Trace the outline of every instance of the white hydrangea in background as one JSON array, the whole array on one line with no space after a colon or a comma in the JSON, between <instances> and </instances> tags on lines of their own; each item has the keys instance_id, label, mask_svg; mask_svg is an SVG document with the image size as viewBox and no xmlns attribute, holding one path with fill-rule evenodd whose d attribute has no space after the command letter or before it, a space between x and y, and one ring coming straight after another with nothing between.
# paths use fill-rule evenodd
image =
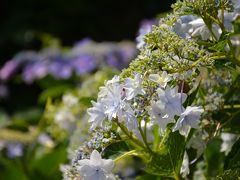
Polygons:
<instances>
[{"instance_id":1,"label":"white hydrangea in background","mask_svg":"<svg viewBox=\"0 0 240 180\"><path fill-rule=\"evenodd\" d=\"M73 94L64 94L62 98L63 104L68 107L72 107L78 105L78 98L77 97L72 95Z\"/></svg>"},{"instance_id":2,"label":"white hydrangea in background","mask_svg":"<svg viewBox=\"0 0 240 180\"><path fill-rule=\"evenodd\" d=\"M59 127L66 130L70 132L71 131L74 129L74 124L76 119L72 112L69 109L63 108L61 109L56 113L54 118L54 122L59 125Z\"/></svg>"},{"instance_id":3,"label":"white hydrangea in background","mask_svg":"<svg viewBox=\"0 0 240 180\"><path fill-rule=\"evenodd\" d=\"M226 156L231 150L233 145L239 137L238 135L231 133L222 132L221 134L221 138L223 142L222 141L221 148L221 152L224 152Z\"/></svg>"},{"instance_id":4,"label":"white hydrangea in background","mask_svg":"<svg viewBox=\"0 0 240 180\"><path fill-rule=\"evenodd\" d=\"M189 166L189 158L186 151L185 151L183 160L180 172L183 178L188 177L186 176L190 173Z\"/></svg>"}]
</instances>

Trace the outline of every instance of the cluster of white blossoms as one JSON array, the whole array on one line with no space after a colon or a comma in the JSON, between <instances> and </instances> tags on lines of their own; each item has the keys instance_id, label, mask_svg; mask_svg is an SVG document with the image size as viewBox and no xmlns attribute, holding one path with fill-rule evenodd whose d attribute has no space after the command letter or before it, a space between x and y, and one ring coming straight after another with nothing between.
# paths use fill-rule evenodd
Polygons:
<instances>
[{"instance_id":1,"label":"cluster of white blossoms","mask_svg":"<svg viewBox=\"0 0 240 180\"><path fill-rule=\"evenodd\" d=\"M200 116L203 111L202 107L188 106L184 108L183 104L187 98L186 94L178 90L178 86L172 87L168 84L173 78L164 71L159 74L150 74L148 77L135 73L133 78L125 78L125 80L121 82L119 76L114 76L112 80L105 82L105 86L100 88L100 93L99 91L97 102L92 101L93 107L88 109L88 113L90 116L89 121L91 124L91 131L99 127L104 128L105 124L110 124L116 121L118 125L125 126L130 131L142 142L144 138L148 141L153 141L152 130L154 125L158 125L160 135L163 135L169 123L175 123L171 131L179 131L180 134L187 137L191 128L198 128ZM78 164L80 175L86 179L93 178L93 176L105 177L113 178L109 174L111 168L105 168L104 163L98 159L100 158L97 151L93 151L90 160L80 160ZM146 128L146 138L140 132L145 126ZM153 89L146 87L147 83L152 83L154 87ZM142 107L145 114L139 113L142 110L138 107ZM153 90L153 92L149 93L149 89ZM99 160L95 162L94 158ZM100 167L101 162L103 166Z\"/></svg>"},{"instance_id":2,"label":"cluster of white blossoms","mask_svg":"<svg viewBox=\"0 0 240 180\"><path fill-rule=\"evenodd\" d=\"M98 127L103 127L105 120L111 121L116 120L123 124L127 127L129 131L137 131L139 122L137 113L138 111L136 103L137 103L136 99L139 97L143 97L147 95L147 89L143 86L144 79L142 75L136 73L133 78L126 78L123 83L120 83L120 80L118 76L116 76L111 80L106 82L104 87L101 87L97 102L92 102L93 107L88 109L88 112L90 116L89 122L93 123L92 124L91 128L92 130ZM149 115L150 121L144 123L154 124L158 124L163 133L169 123L175 123L175 117L179 115L179 118L173 129L173 131L179 130L180 134L187 136L190 128L198 128L200 116L203 111L202 107L194 107L188 106L186 109L182 106L188 96L182 92L178 92L178 85L172 88L166 84L172 79L165 71L160 74L150 74L146 81L151 81L157 84L157 88L154 93L158 96L151 99L151 95L147 97L147 101L150 102L150 105L145 107ZM140 101L139 103L147 104L148 103Z\"/></svg>"},{"instance_id":3,"label":"cluster of white blossoms","mask_svg":"<svg viewBox=\"0 0 240 180\"><path fill-rule=\"evenodd\" d=\"M144 91L142 87L142 79L140 74L136 74L134 79L126 78L124 85L120 84L119 76L115 76L112 80L106 82L104 87L101 87L98 97L98 102L93 102L93 107L87 110L90 116L89 122L93 123L92 124L91 129L95 129L98 126L103 127L103 122L106 118L110 121L117 118L119 122L125 122L128 129L132 130L137 127L137 120L135 116L134 111L129 102L132 99L139 94L144 94Z\"/></svg>"},{"instance_id":4,"label":"cluster of white blossoms","mask_svg":"<svg viewBox=\"0 0 240 180\"><path fill-rule=\"evenodd\" d=\"M136 149L150 152L151 160L147 162L150 168L152 164L154 170L147 172L164 176L173 177L169 171L161 173L156 173L157 166L154 157L161 157L164 161L167 153L171 156L169 149L175 146L176 141L181 138L184 142L180 145L178 150L183 150L179 155L179 159L182 163L182 168L178 170L182 177L187 177L190 172L189 166L197 161L204 152L207 146L206 142L219 133L220 123L216 124L216 130L208 129L204 127L206 122L211 119L207 106L202 102L207 96L203 91L203 86L207 80L202 77L203 68L210 67L216 67L214 63L218 60L228 60L224 53L228 53L232 50L229 44L220 40L228 37L223 37L225 32L234 32L232 21L239 17L240 11L240 1L210 1L210 4L203 0L196 1L196 7L192 0L178 1L174 6L174 12L166 18L160 20L159 26L146 26L145 31L142 31L137 39L139 48L141 52L137 59L119 76L115 76L110 80L105 82L105 85L101 88L96 102L92 101L93 106L87 110L91 126L90 131L97 131L100 129L111 129L119 135L120 139L122 134L132 143L129 149L134 148L121 157L136 154ZM100 154L94 149L92 153L90 159L82 159L78 161L77 169L83 179L115 179L112 173L113 165L113 161L101 159ZM230 151L230 143L236 140L235 136L226 136L222 133L223 144L220 151L227 153ZM204 111L204 120L199 129L200 119ZM196 157L192 154L187 155L192 150L196 151ZM166 145L169 139L169 145L161 146L166 141ZM211 102L211 104L215 104L219 107L219 103ZM186 7L190 9L192 13L189 13ZM198 130L189 132L192 128ZM216 11L211 14L211 10ZM217 110L212 108L212 112ZM161 170L166 170L161 166ZM212 19L207 20L208 16ZM104 147L100 150L105 151Z\"/></svg>"},{"instance_id":5,"label":"cluster of white blossoms","mask_svg":"<svg viewBox=\"0 0 240 180\"><path fill-rule=\"evenodd\" d=\"M55 114L54 118L54 122L62 129L66 130L70 132L73 131L75 124L76 118L73 112L72 111L73 108L78 106L78 98L74 96L71 94L65 94L62 98L62 106Z\"/></svg>"},{"instance_id":6,"label":"cluster of white blossoms","mask_svg":"<svg viewBox=\"0 0 240 180\"><path fill-rule=\"evenodd\" d=\"M184 38L200 37L203 40L213 39L218 40L222 33L222 29L221 28L218 24L214 23L213 24L211 28L211 33L209 29L209 28L201 17L192 15L186 16L188 15L184 15L179 17L174 25L172 30L181 37ZM219 10L218 15L220 19L221 15L224 20L224 26L226 30L232 32L233 30L233 26L232 24L233 20L237 18L240 14L240 1L238 0L232 0L231 2L233 7L234 7L233 11L224 11L224 12L223 16L221 10Z\"/></svg>"}]
</instances>

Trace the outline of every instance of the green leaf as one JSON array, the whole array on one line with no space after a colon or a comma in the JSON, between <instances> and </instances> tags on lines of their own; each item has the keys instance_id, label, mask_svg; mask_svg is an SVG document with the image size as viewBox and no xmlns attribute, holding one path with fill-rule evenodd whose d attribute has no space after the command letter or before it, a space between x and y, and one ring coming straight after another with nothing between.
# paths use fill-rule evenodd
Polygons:
<instances>
[{"instance_id":1,"label":"green leaf","mask_svg":"<svg viewBox=\"0 0 240 180\"><path fill-rule=\"evenodd\" d=\"M18 160L20 160L17 158L15 163L14 160L6 159L5 160L2 156L0 159L0 169L1 167L0 175L0 179L7 180L28 180L28 179L24 171L23 172L23 167L21 167L21 166Z\"/></svg>"},{"instance_id":2,"label":"green leaf","mask_svg":"<svg viewBox=\"0 0 240 180\"><path fill-rule=\"evenodd\" d=\"M104 158L108 158L111 157L113 159L119 156L120 156L126 152L130 151L129 150L129 148L125 141L119 141L121 142L114 143L110 145L106 148L105 147L103 156Z\"/></svg>"},{"instance_id":3,"label":"green leaf","mask_svg":"<svg viewBox=\"0 0 240 180\"><path fill-rule=\"evenodd\" d=\"M158 146L160 142L159 129L158 125L156 125L153 129L154 140L153 143L153 149L156 150L158 149Z\"/></svg>"},{"instance_id":4,"label":"green leaf","mask_svg":"<svg viewBox=\"0 0 240 180\"><path fill-rule=\"evenodd\" d=\"M166 177L178 178L179 176L183 158L185 146L185 138L182 136L177 132L166 132L168 137L167 137L161 145L160 149L152 154L150 159L147 163L146 169L145 169L148 173L159 176Z\"/></svg>"},{"instance_id":5,"label":"green leaf","mask_svg":"<svg viewBox=\"0 0 240 180\"><path fill-rule=\"evenodd\" d=\"M24 126L25 126L29 124L36 124L39 120L41 117L42 113L42 109L38 107L33 107L26 109L16 112L12 117L11 122L12 120L12 125L21 126L19 127Z\"/></svg>"},{"instance_id":6,"label":"green leaf","mask_svg":"<svg viewBox=\"0 0 240 180\"><path fill-rule=\"evenodd\" d=\"M31 168L33 169L34 173L39 174L42 176L49 177L47 178L54 177L53 179L56 179L61 177L61 174L59 170L59 166L61 163L65 163L67 156L66 147L62 146L60 146L49 153L45 154L41 157L33 160L31 163Z\"/></svg>"},{"instance_id":7,"label":"green leaf","mask_svg":"<svg viewBox=\"0 0 240 180\"><path fill-rule=\"evenodd\" d=\"M224 125L225 130L232 133L240 133L240 111L239 107L238 109L231 108L233 109L228 109L223 112L224 111L220 111L216 113L215 114L214 118L215 117L219 119L223 118L222 122Z\"/></svg>"},{"instance_id":8,"label":"green leaf","mask_svg":"<svg viewBox=\"0 0 240 180\"><path fill-rule=\"evenodd\" d=\"M225 170L222 174L218 175L216 179L219 180L239 180L240 174L240 170L239 168L237 169L231 169Z\"/></svg>"},{"instance_id":9,"label":"green leaf","mask_svg":"<svg viewBox=\"0 0 240 180\"><path fill-rule=\"evenodd\" d=\"M52 97L55 98L61 96L64 92L70 88L70 86L68 85L58 85L60 86L52 87L47 89L41 93L38 100L40 103L44 103L46 102L48 98Z\"/></svg>"},{"instance_id":10,"label":"green leaf","mask_svg":"<svg viewBox=\"0 0 240 180\"><path fill-rule=\"evenodd\" d=\"M79 99L80 103L88 107L92 107L92 103L91 102L92 100L96 100L96 98L94 97L83 97Z\"/></svg>"},{"instance_id":11,"label":"green leaf","mask_svg":"<svg viewBox=\"0 0 240 180\"><path fill-rule=\"evenodd\" d=\"M234 33L236 34L240 33L240 18L239 17L237 18L233 21Z\"/></svg>"},{"instance_id":12,"label":"green leaf","mask_svg":"<svg viewBox=\"0 0 240 180\"><path fill-rule=\"evenodd\" d=\"M225 40L220 41L216 44L211 47L209 47L210 50L218 52L223 52L225 47L226 47L227 43L227 42L226 38Z\"/></svg>"},{"instance_id":13,"label":"green leaf","mask_svg":"<svg viewBox=\"0 0 240 180\"><path fill-rule=\"evenodd\" d=\"M4 112L0 110L0 128L1 128L9 124L9 120L8 122L9 118L8 115Z\"/></svg>"},{"instance_id":14,"label":"green leaf","mask_svg":"<svg viewBox=\"0 0 240 180\"><path fill-rule=\"evenodd\" d=\"M213 138L215 139L211 139L207 145L205 152L205 157L207 164L207 168L208 176L211 177L215 177L223 170L223 166L224 154L221 152L220 151L222 142L221 139L217 138Z\"/></svg>"},{"instance_id":15,"label":"green leaf","mask_svg":"<svg viewBox=\"0 0 240 180\"><path fill-rule=\"evenodd\" d=\"M146 175L138 176L134 179L136 180L162 180L162 178L158 176L148 174L144 174ZM163 179L168 180L166 178Z\"/></svg>"},{"instance_id":16,"label":"green leaf","mask_svg":"<svg viewBox=\"0 0 240 180\"><path fill-rule=\"evenodd\" d=\"M50 88L63 85L67 85L69 86L71 85L73 80L69 79L65 80L61 79L57 79L50 75L49 75L41 79L39 79L37 80L37 84L44 89Z\"/></svg>"},{"instance_id":17,"label":"green leaf","mask_svg":"<svg viewBox=\"0 0 240 180\"><path fill-rule=\"evenodd\" d=\"M195 99L200 87L201 83L200 81L199 83L196 89L195 89L191 91L190 90L190 94L186 100L183 105L185 106L183 107L186 107L192 104Z\"/></svg>"}]
</instances>

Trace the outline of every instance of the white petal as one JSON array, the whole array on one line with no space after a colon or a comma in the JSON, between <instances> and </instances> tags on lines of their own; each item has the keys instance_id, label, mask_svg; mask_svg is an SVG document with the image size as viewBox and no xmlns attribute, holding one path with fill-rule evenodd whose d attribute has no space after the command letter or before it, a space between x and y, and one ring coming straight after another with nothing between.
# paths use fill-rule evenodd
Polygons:
<instances>
[{"instance_id":1,"label":"white petal","mask_svg":"<svg viewBox=\"0 0 240 180\"><path fill-rule=\"evenodd\" d=\"M91 161L88 159L82 159L84 160L79 160L78 163L80 166L89 165L91 164Z\"/></svg>"},{"instance_id":2,"label":"white petal","mask_svg":"<svg viewBox=\"0 0 240 180\"><path fill-rule=\"evenodd\" d=\"M106 176L105 175L102 171L97 173L96 174L96 170L95 173L90 175L91 176L86 176L82 179L85 180L106 180Z\"/></svg>"},{"instance_id":3,"label":"white petal","mask_svg":"<svg viewBox=\"0 0 240 180\"><path fill-rule=\"evenodd\" d=\"M98 165L102 160L100 153L96 150L93 150L93 151L90 156L90 160L93 164L93 166L95 162L96 164L94 165Z\"/></svg>"},{"instance_id":4,"label":"white petal","mask_svg":"<svg viewBox=\"0 0 240 180\"><path fill-rule=\"evenodd\" d=\"M80 176L84 176L82 177L87 176L91 176L95 174L95 168L91 166L85 165L83 167L82 165L79 169L78 167L78 170L80 174Z\"/></svg>"},{"instance_id":5,"label":"white petal","mask_svg":"<svg viewBox=\"0 0 240 180\"><path fill-rule=\"evenodd\" d=\"M102 166L102 167L106 172L111 173L112 170L114 166L114 164L113 160L109 159L105 160L106 159L101 160L103 161Z\"/></svg>"},{"instance_id":6,"label":"white petal","mask_svg":"<svg viewBox=\"0 0 240 180\"><path fill-rule=\"evenodd\" d=\"M190 130L190 126L183 126L179 129L179 133L184 136L187 137Z\"/></svg>"},{"instance_id":7,"label":"white petal","mask_svg":"<svg viewBox=\"0 0 240 180\"><path fill-rule=\"evenodd\" d=\"M157 84L160 77L158 74L150 74L149 77L150 80L156 82Z\"/></svg>"},{"instance_id":8,"label":"white petal","mask_svg":"<svg viewBox=\"0 0 240 180\"><path fill-rule=\"evenodd\" d=\"M183 93L181 93L181 100L183 104L187 98L187 94Z\"/></svg>"},{"instance_id":9,"label":"white petal","mask_svg":"<svg viewBox=\"0 0 240 180\"><path fill-rule=\"evenodd\" d=\"M116 179L114 175L113 174L109 174L108 176L107 174L106 180L115 180Z\"/></svg>"}]
</instances>

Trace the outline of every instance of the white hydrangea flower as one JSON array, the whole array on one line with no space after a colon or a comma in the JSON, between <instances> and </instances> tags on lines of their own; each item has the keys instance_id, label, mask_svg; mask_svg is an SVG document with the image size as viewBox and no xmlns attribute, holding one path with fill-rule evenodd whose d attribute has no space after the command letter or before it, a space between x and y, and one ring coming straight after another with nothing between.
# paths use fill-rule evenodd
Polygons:
<instances>
[{"instance_id":1,"label":"white hydrangea flower","mask_svg":"<svg viewBox=\"0 0 240 180\"><path fill-rule=\"evenodd\" d=\"M135 116L134 111L129 104L126 103L123 109L123 114L119 115L118 118L120 122L125 122L126 126L127 126L128 130L133 131L131 130L137 129L137 118Z\"/></svg>"},{"instance_id":2,"label":"white hydrangea flower","mask_svg":"<svg viewBox=\"0 0 240 180\"><path fill-rule=\"evenodd\" d=\"M104 120L106 118L110 121L113 119L118 118L119 122L124 122L129 130L131 130L137 127L136 116L135 118L134 111L130 105L127 101L127 93L125 89L122 85L118 83L119 79L116 75L112 80L105 83L105 87L102 87L100 92L99 94L98 101L97 103L93 103L94 107L88 109L88 113L90 116L90 120L88 121L92 123L91 129L93 129L99 126L101 127Z\"/></svg>"},{"instance_id":3,"label":"white hydrangea flower","mask_svg":"<svg viewBox=\"0 0 240 180\"><path fill-rule=\"evenodd\" d=\"M178 93L178 87L171 89L168 87L164 90L160 88L157 89L158 96L160 100L159 100L162 105L161 105L166 113L167 114L171 117L174 117L175 115L179 115L184 111L184 107L182 106L182 102L183 104L187 97L188 96L184 93Z\"/></svg>"},{"instance_id":4,"label":"white hydrangea flower","mask_svg":"<svg viewBox=\"0 0 240 180\"><path fill-rule=\"evenodd\" d=\"M62 100L64 105L68 107L72 107L77 105L78 103L78 98L74 96L71 94L65 94L64 96L63 94Z\"/></svg>"},{"instance_id":5,"label":"white hydrangea flower","mask_svg":"<svg viewBox=\"0 0 240 180\"><path fill-rule=\"evenodd\" d=\"M80 175L83 180L115 180L115 178L111 171L113 170L114 164L113 160L109 159L102 159L100 153L96 150L95 150L91 153L90 158L91 159L87 159L79 160L78 163L77 170L79 171Z\"/></svg>"},{"instance_id":6,"label":"white hydrangea flower","mask_svg":"<svg viewBox=\"0 0 240 180\"><path fill-rule=\"evenodd\" d=\"M162 75L156 74L150 74L149 77L150 80L155 82L159 84L162 88L165 88L167 84L171 79L171 77L166 73L168 72L164 71L160 74Z\"/></svg>"},{"instance_id":7,"label":"white hydrangea flower","mask_svg":"<svg viewBox=\"0 0 240 180\"><path fill-rule=\"evenodd\" d=\"M119 87L119 80L120 82L119 76L115 75L111 80L105 81L105 84L103 85L106 85L99 88L100 90L100 92L98 94L98 101L100 101L102 97L103 98L106 97L108 93L109 89L113 88L115 86Z\"/></svg>"},{"instance_id":8,"label":"white hydrangea flower","mask_svg":"<svg viewBox=\"0 0 240 180\"><path fill-rule=\"evenodd\" d=\"M122 117L121 116L124 112L123 113L123 109L125 106L125 101L126 94L124 91L123 87L119 84L116 85L108 87L107 94L108 95L100 100L105 108L105 113L110 121L113 118L117 118L118 116Z\"/></svg>"},{"instance_id":9,"label":"white hydrangea flower","mask_svg":"<svg viewBox=\"0 0 240 180\"><path fill-rule=\"evenodd\" d=\"M120 79L119 76L115 75L111 80L106 81L105 85L107 86L113 84L119 83Z\"/></svg>"},{"instance_id":10,"label":"white hydrangea flower","mask_svg":"<svg viewBox=\"0 0 240 180\"><path fill-rule=\"evenodd\" d=\"M158 124L162 131L164 131L166 128L167 124L172 123L170 122L175 122L174 119L174 115L170 114L167 113L165 109L163 104L160 101L154 102L155 101L151 102L151 106L147 108L148 112L150 116L151 121L152 121Z\"/></svg>"},{"instance_id":11,"label":"white hydrangea flower","mask_svg":"<svg viewBox=\"0 0 240 180\"><path fill-rule=\"evenodd\" d=\"M74 126L73 128L74 121L75 123L75 118L71 111L70 111L67 109L63 108L59 110L55 115L54 119L55 123L57 123L58 124L60 128L65 129L69 131L73 130Z\"/></svg>"},{"instance_id":12,"label":"white hydrangea flower","mask_svg":"<svg viewBox=\"0 0 240 180\"><path fill-rule=\"evenodd\" d=\"M190 173L189 164L189 160L187 152L185 151L183 160L180 172L183 178L188 177L186 176Z\"/></svg>"},{"instance_id":13,"label":"white hydrangea flower","mask_svg":"<svg viewBox=\"0 0 240 180\"><path fill-rule=\"evenodd\" d=\"M191 128L193 128L197 129L198 127L200 116L203 111L204 110L200 107L194 107L188 106L185 111L181 114L174 128L173 127L173 131L175 131L179 130L179 133L184 136L187 137L188 134Z\"/></svg>"},{"instance_id":14,"label":"white hydrangea flower","mask_svg":"<svg viewBox=\"0 0 240 180\"><path fill-rule=\"evenodd\" d=\"M89 122L92 123L91 127L90 129L92 130L96 128L98 126L100 126L101 128L104 118L105 120L106 116L104 112L104 108L102 104L101 103L92 101L93 107L88 109L87 112L90 116Z\"/></svg>"},{"instance_id":15,"label":"white hydrangea flower","mask_svg":"<svg viewBox=\"0 0 240 180\"><path fill-rule=\"evenodd\" d=\"M193 27L190 30L189 28L189 33L190 33L192 37L201 36L202 40L207 40L211 38L212 36L208 28L204 22L202 18L197 18L199 19L196 19L188 23ZM212 27L212 30L214 34L217 38L219 38L222 32L221 31L220 27L214 24Z\"/></svg>"},{"instance_id":16,"label":"white hydrangea flower","mask_svg":"<svg viewBox=\"0 0 240 180\"><path fill-rule=\"evenodd\" d=\"M126 98L127 100L131 100L133 98L137 95L140 94L142 95L146 92L143 90L142 83L143 79L142 75L141 75L137 73L136 75L135 73L134 79L130 78L126 78L125 81L124 88L126 91Z\"/></svg>"},{"instance_id":17,"label":"white hydrangea flower","mask_svg":"<svg viewBox=\"0 0 240 180\"><path fill-rule=\"evenodd\" d=\"M238 138L239 137L235 134L231 133L221 133L221 138L223 142L222 142L221 146L221 150L219 151L224 152L225 152L225 156L226 155L231 151L233 145Z\"/></svg>"},{"instance_id":18,"label":"white hydrangea flower","mask_svg":"<svg viewBox=\"0 0 240 180\"><path fill-rule=\"evenodd\" d=\"M112 120L112 118L119 118L117 119L121 122L125 122L130 131L131 130L136 127L136 118L134 114L134 110L131 107L126 100L126 93L120 84L119 86L115 86L109 90L108 94L106 98L102 99L102 102L105 108L105 114L107 115L108 119L108 120Z\"/></svg>"},{"instance_id":19,"label":"white hydrangea flower","mask_svg":"<svg viewBox=\"0 0 240 180\"><path fill-rule=\"evenodd\" d=\"M184 19L187 19L188 17L181 17L178 19L177 20L173 26L173 30L176 34L185 39L187 38L191 38L190 37L189 33L188 33L192 26L187 22L184 22ZM192 16L190 16L189 15L189 19L193 20Z\"/></svg>"},{"instance_id":20,"label":"white hydrangea flower","mask_svg":"<svg viewBox=\"0 0 240 180\"><path fill-rule=\"evenodd\" d=\"M206 131L202 131L200 128L199 130L197 130L189 141L187 145L187 148L191 148L190 147L196 150L196 157L192 162L196 161L203 153L206 148L206 141L205 143L204 139L208 138L209 135L208 135Z\"/></svg>"}]
</instances>

